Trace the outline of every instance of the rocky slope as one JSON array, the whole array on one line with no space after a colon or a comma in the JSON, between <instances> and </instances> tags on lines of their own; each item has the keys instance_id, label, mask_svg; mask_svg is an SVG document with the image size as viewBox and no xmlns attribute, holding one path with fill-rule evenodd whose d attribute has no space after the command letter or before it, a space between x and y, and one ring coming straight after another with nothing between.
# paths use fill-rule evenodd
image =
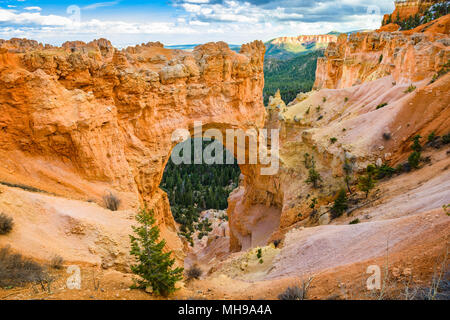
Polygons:
<instances>
[{"instance_id":1,"label":"rocky slope","mask_svg":"<svg viewBox=\"0 0 450 320\"><path fill-rule=\"evenodd\" d=\"M194 121L202 121L205 130L210 123L219 129L261 127L264 121L264 109L262 104L264 44L258 41L242 46L240 54L231 51L225 43L210 43L198 47L192 52L165 49L160 43L148 43L118 51L104 38L87 44L80 42L67 42L59 48L43 45L31 40L13 39L0 43L0 182L13 186L44 191L58 197L95 202L103 207L102 196L113 193L121 200L119 210L136 209L145 203L156 211L157 220L168 243L168 248L178 251L178 256L182 255L182 245L179 239L166 195L159 187L164 168L173 147L179 141L171 141L172 132L177 129L193 130ZM1 211L14 212L7 205ZM15 243L2 237L1 242Z\"/></svg>"},{"instance_id":2,"label":"rocky slope","mask_svg":"<svg viewBox=\"0 0 450 320\"><path fill-rule=\"evenodd\" d=\"M329 45L323 59L319 57L314 88L319 89L323 88L336 89L346 88L391 75L398 84L403 84L420 81L438 72L449 61L448 36L444 34L422 34L416 33L409 35L399 32L390 33L386 32L374 33L353 34L348 37L344 35L339 37L337 42Z\"/></svg>"},{"instance_id":3,"label":"rocky slope","mask_svg":"<svg viewBox=\"0 0 450 320\"><path fill-rule=\"evenodd\" d=\"M275 298L281 291L309 275L316 275L310 298L327 298L337 290L340 298L364 298L367 265L385 265L387 254L397 280L410 275L419 283L431 278L435 261L448 246L450 221L442 206L450 203L450 170L449 145L427 146L419 169L379 181L367 199L355 186L358 177L369 164L396 166L404 162L411 151L411 138L417 134L427 137L432 132L439 136L449 133L450 113L449 35L430 30L448 30L448 17L415 33L379 32L342 36L328 47L326 56L317 67L316 91L303 94L286 105L278 94L271 99L265 112L262 105L264 47L260 42L244 45L239 55L222 43L201 45L191 53L165 49L160 43L152 43L117 51L105 39L88 43L67 43L61 48L45 47L35 42L18 39L0 42L0 156L0 182L0 210L14 217L17 223L10 235L0 237L1 245L10 244L14 250L47 262L52 254L61 254L69 262L84 264L85 272L112 267L121 271L126 270L129 232L135 210L144 202L156 210L163 236L181 261L186 251L177 236L166 195L157 187L174 142L169 140L175 128L193 129L195 119L222 130L231 127L280 129L280 171L273 176L260 176L258 166L241 166L243 181L229 198L228 224L219 212L204 212L213 222L214 231L189 253L185 266L199 263L207 273L200 281L189 283L177 293L179 298ZM56 289L55 298L138 298L148 298L142 291L126 291L132 277L112 270L102 270L102 285L108 290L98 292L87 283L88 290L73 293L65 289ZM343 163L351 168L349 212L335 220L330 215L330 208L338 190L346 187ZM322 178L317 189L306 182L305 154L314 157L316 169ZM111 191L122 200L118 213L103 209L102 196ZM31 288L26 294L0 291L1 297L36 297ZM318 202L311 208L314 197Z\"/></svg>"},{"instance_id":4,"label":"rocky slope","mask_svg":"<svg viewBox=\"0 0 450 320\"><path fill-rule=\"evenodd\" d=\"M393 167L406 160L410 152L411 138L418 133L425 138L433 131L438 135L448 134L450 123L449 93L450 75L446 72L450 59L449 34L429 33L408 35L402 33L372 32L339 37L337 43L331 43L326 51L326 56L318 62L315 90L307 94L301 94L286 107L279 96L272 98L268 107L267 127L280 128L280 154L281 168L277 175L269 177L248 174L242 187L230 196L229 205L231 248L236 251L264 244L269 240L282 239L286 229L294 224L309 225L330 223L329 210L338 190L345 187L343 164L349 161L353 173L352 182L370 164L381 164L389 162ZM308 171L304 164L305 153L315 157L317 171L322 176L321 189L314 189L307 183ZM445 186L441 185L445 193L427 209L439 208L450 201L450 194ZM318 199L316 219L309 219L312 210L309 206L313 197ZM260 238L259 233L264 233L266 237Z\"/></svg>"}]
</instances>

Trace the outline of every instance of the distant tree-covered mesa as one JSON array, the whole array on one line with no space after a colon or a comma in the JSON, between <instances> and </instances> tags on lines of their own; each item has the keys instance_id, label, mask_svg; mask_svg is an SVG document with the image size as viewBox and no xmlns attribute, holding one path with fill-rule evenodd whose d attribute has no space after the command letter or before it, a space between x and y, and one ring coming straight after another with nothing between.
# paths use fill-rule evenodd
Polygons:
<instances>
[{"instance_id":1,"label":"distant tree-covered mesa","mask_svg":"<svg viewBox=\"0 0 450 320\"><path fill-rule=\"evenodd\" d=\"M287 60L283 60L272 58L266 58L264 65L265 86L263 94L264 98L264 104L267 105L270 96L274 95L279 88L282 100L287 103L295 99L298 93L311 91L315 80L315 75L317 64L317 58L324 56L324 50L317 50L309 53L296 56Z\"/></svg>"},{"instance_id":2,"label":"distant tree-covered mesa","mask_svg":"<svg viewBox=\"0 0 450 320\"><path fill-rule=\"evenodd\" d=\"M208 231L208 222L199 221L200 212L209 209L215 209L222 210L227 208L227 199L231 191L237 187L239 182L240 169L235 159L234 164L226 164L226 158L228 154L228 150L224 148L223 152L224 158L223 164L215 164L211 165L203 164L185 164L175 165L170 158L164 172L162 181L160 186L168 195L172 211L175 221L180 224L180 235L185 237L193 245L192 236L195 231L199 231L200 236L206 235ZM193 138L182 143L191 145L192 160L194 156L194 147ZM211 141L203 140L203 150Z\"/></svg>"}]
</instances>

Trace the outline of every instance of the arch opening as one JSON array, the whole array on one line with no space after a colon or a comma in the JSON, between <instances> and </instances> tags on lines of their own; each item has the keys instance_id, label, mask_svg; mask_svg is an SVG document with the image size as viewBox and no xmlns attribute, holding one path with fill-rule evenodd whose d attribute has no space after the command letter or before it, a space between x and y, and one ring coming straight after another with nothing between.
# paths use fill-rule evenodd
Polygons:
<instances>
[{"instance_id":1,"label":"arch opening","mask_svg":"<svg viewBox=\"0 0 450 320\"><path fill-rule=\"evenodd\" d=\"M241 171L236 159L232 153L222 145L220 141L205 137L199 138L192 137L176 145L173 149L164 169L163 176L159 187L167 193L173 217L178 224L178 233L181 238L187 241L192 248L197 243L201 243L212 232L215 227L219 226L222 232L218 232L224 237L228 237L228 217L226 211L228 207L228 198L231 192L239 186ZM212 163L210 162L222 157L222 162L218 161Z\"/></svg>"}]
</instances>

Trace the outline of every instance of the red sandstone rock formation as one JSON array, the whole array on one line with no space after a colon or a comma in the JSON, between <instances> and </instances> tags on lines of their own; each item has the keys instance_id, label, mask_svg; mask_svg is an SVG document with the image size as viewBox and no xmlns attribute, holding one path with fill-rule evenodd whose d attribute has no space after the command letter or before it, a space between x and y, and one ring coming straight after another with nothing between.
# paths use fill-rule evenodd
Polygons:
<instances>
[{"instance_id":1,"label":"red sandstone rock formation","mask_svg":"<svg viewBox=\"0 0 450 320\"><path fill-rule=\"evenodd\" d=\"M425 12L429 7L436 3L442 2L442 0L395 0L395 10L391 15L387 14L383 17L383 22L386 22L391 16L391 21L394 23L398 16L401 21L411 16Z\"/></svg>"},{"instance_id":2,"label":"red sandstone rock formation","mask_svg":"<svg viewBox=\"0 0 450 320\"><path fill-rule=\"evenodd\" d=\"M103 38L86 44L82 42L66 42L61 48L49 47L27 39L13 39L0 42L0 181L25 184L66 198L101 201L103 195L112 190L122 201L120 209L135 208L145 203L156 211L157 218L170 249L181 249L182 245L176 234L175 225L166 195L159 187L165 165L175 144L171 139L172 131L181 128L192 130L195 121L202 121L204 126L212 123L217 129L262 127L264 120L264 110L262 102L264 45L259 40L243 46L240 54L231 51L225 43L209 43L198 47L191 53L166 49L159 43L149 43L119 51Z\"/></svg>"},{"instance_id":3,"label":"red sandstone rock formation","mask_svg":"<svg viewBox=\"0 0 450 320\"><path fill-rule=\"evenodd\" d=\"M308 226L314 219L308 220L311 210L308 206L312 198L318 197L317 224L328 224L330 220L327 213L336 191L345 186L343 167L344 161L350 161L356 173L362 171L368 164L389 162L393 166L405 160L410 152L411 139L416 133L425 137L433 131L439 135L447 134L450 123L449 95L450 75L443 75L436 81L430 81L450 62L449 35L432 32L432 28L446 23L448 17L444 17L413 34L398 32L374 32L340 36L337 42L329 45L324 58L318 60L315 86L318 90L298 97L285 108L270 108L266 126L280 128L280 157L281 167L279 173L273 176L260 176L256 173L246 175L243 185L230 196L228 212L230 219L230 237L232 250L246 249L253 246L264 245L267 241L281 238L293 226ZM305 182L309 174L303 163L305 153L315 156L317 170L322 176L322 189L314 190ZM441 200L430 205L439 208L447 195L443 192ZM389 133L393 136L388 142L383 138L383 133ZM387 102L387 107L378 110L376 106ZM408 87L414 83L415 90L408 92ZM274 106L282 103L273 98ZM332 137L336 138L336 143L329 143Z\"/></svg>"},{"instance_id":4,"label":"red sandstone rock formation","mask_svg":"<svg viewBox=\"0 0 450 320\"><path fill-rule=\"evenodd\" d=\"M326 50L324 58L319 58L316 74L315 89L326 88L334 88L338 89L348 87L384 77L391 74L398 83L405 83L419 81L440 70L449 59L448 42L448 35L444 34L429 33L421 34L416 33L409 35L400 32L386 33L371 32L354 34L349 36L341 35L336 43L331 43Z\"/></svg>"}]
</instances>

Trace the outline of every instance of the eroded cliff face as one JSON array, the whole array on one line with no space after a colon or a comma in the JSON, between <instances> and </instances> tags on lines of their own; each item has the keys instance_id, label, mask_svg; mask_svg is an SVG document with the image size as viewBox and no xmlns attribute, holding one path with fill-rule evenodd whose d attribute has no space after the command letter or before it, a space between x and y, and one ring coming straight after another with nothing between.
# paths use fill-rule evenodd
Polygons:
<instances>
[{"instance_id":1,"label":"eroded cliff face","mask_svg":"<svg viewBox=\"0 0 450 320\"><path fill-rule=\"evenodd\" d=\"M380 165L387 162L394 167L409 157L412 136L419 134L426 138L433 131L438 135L448 134L450 123L449 93L450 76L446 71L450 60L449 35L436 33L407 35L400 33L373 32L339 37L337 43L330 44L323 59L319 59L314 92L300 94L286 108L280 97L273 97L267 109L266 128L280 128L280 171L274 176L253 175L245 178L245 184L229 198L229 204L231 248L235 250L245 249L268 241L282 239L285 233L294 226L298 227L330 223L329 210L340 188L347 189L343 167L346 162L351 168L351 188L356 191L357 176L370 164ZM307 182L308 170L305 165L305 154L314 157L317 172L322 176L317 189ZM440 208L446 200L445 196L432 203L433 208ZM264 231L270 233L263 241L258 234ZM314 198L318 200L313 210L311 205Z\"/></svg>"},{"instance_id":2,"label":"eroded cliff face","mask_svg":"<svg viewBox=\"0 0 450 320\"><path fill-rule=\"evenodd\" d=\"M216 129L237 128L260 128L264 122L264 110L262 102L264 45L258 41L242 46L240 54L231 51L225 43L210 43L197 47L192 53L166 49L159 43L148 43L118 51L105 38L86 44L82 42L69 42L60 47L44 46L34 41L13 39L0 42L0 178L2 182L27 185L63 197L96 202L102 205L102 196L113 191L121 200L120 209L136 209L144 203L154 209L164 237L168 242L169 249L181 250L182 245L177 235L166 194L159 187L165 165L176 142L171 141L172 132L177 129L193 130L194 121L201 121L206 128L213 125Z\"/></svg>"},{"instance_id":3,"label":"eroded cliff face","mask_svg":"<svg viewBox=\"0 0 450 320\"><path fill-rule=\"evenodd\" d=\"M395 9L393 13L389 15L389 14L384 15L383 22L387 22L390 16L391 21L395 21L398 17L401 21L417 14L423 14L431 5L441 2L445 2L442 0L407 0L405 1L400 1L395 4Z\"/></svg>"},{"instance_id":4,"label":"eroded cliff face","mask_svg":"<svg viewBox=\"0 0 450 320\"><path fill-rule=\"evenodd\" d=\"M438 72L448 61L448 35L433 33L420 34L416 33L409 35L399 32L372 32L370 33L360 33L349 35L341 35L336 43L331 43L325 52L325 57L319 59L316 74L315 89L327 88L332 89L342 89L391 75L397 83L401 84L420 81L432 74Z\"/></svg>"}]
</instances>

